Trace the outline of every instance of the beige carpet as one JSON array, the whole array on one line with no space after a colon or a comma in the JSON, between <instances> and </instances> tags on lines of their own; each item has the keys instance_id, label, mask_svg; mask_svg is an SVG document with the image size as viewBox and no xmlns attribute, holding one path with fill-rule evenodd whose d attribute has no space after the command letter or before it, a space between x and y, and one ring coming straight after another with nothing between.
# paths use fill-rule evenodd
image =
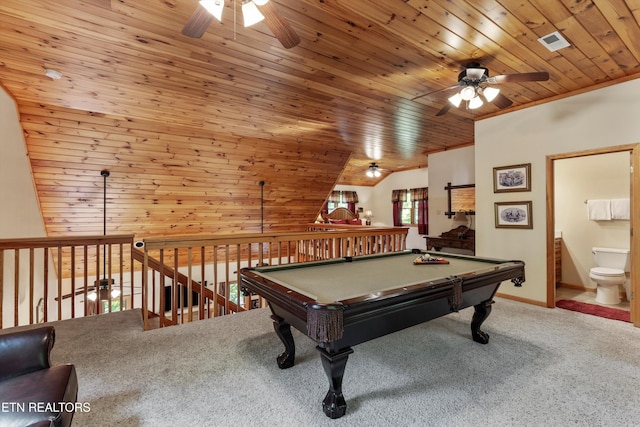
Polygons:
<instances>
[{"instance_id":1,"label":"beige carpet","mask_svg":"<svg viewBox=\"0 0 640 427\"><path fill-rule=\"evenodd\" d=\"M274 359L283 349L271 326L270 312L266 309L147 332L142 331L139 310L55 323L58 339L53 354L54 362L75 362L80 382L80 401L90 403L91 412L75 414L74 426L401 426L635 426L640 418L640 399L636 390L640 381L640 332L629 324L559 309L549 309L498 299L483 329L492 336L488 345L477 344L470 339L469 324L472 310L465 310L355 347L346 367L344 391L348 406L346 416L330 421L321 411L321 401L329 386L312 341L296 332L297 364L289 370L278 370Z\"/></svg>"}]
</instances>

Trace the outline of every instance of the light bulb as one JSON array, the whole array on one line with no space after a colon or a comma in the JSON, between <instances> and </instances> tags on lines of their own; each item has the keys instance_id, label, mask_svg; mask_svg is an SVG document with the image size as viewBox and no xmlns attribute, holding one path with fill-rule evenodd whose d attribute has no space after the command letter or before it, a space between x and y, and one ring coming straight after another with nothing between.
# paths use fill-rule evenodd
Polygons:
<instances>
[{"instance_id":1,"label":"light bulb","mask_svg":"<svg viewBox=\"0 0 640 427\"><path fill-rule=\"evenodd\" d=\"M474 87L470 86L467 86L461 90L460 93L461 98L466 101L470 101L472 99L476 96L476 92Z\"/></svg>"}]
</instances>

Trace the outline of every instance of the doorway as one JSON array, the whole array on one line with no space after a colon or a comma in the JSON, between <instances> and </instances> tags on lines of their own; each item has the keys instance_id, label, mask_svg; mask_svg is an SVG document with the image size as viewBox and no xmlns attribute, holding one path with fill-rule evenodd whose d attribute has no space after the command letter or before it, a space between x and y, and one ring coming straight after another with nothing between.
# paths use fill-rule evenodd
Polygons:
<instances>
[{"instance_id":1,"label":"doorway","mask_svg":"<svg viewBox=\"0 0 640 427\"><path fill-rule=\"evenodd\" d=\"M640 144L614 147L551 156L547 158L547 307L555 307L556 296L561 279L557 268L558 246L558 237L563 233L562 226L566 227L567 247L562 247L566 256L560 268L566 269L563 278L572 286L590 288L594 286L588 277L588 267L592 262L591 246L625 247L631 248L631 259L637 256L639 247L632 233L634 220L640 213L637 200L633 200L634 188L640 188L637 178L631 172L634 163L640 155ZM631 203L631 221L608 221L604 222L586 221L586 199L615 198L630 197ZM622 192L608 191L607 182L589 181L590 177L586 169L597 170L597 162L601 160L603 166L607 164L605 159L623 170L606 175L603 181L612 178L608 175L615 175L610 184L622 187ZM631 320L635 327L640 327L640 318L637 298L632 297L637 294L639 267L632 264L630 276L630 304ZM575 222L563 211L559 212L555 209L570 209L576 217ZM575 182L567 182L566 175L575 176ZM585 170L581 171L578 165L583 163ZM630 180L619 184L621 180ZM564 186L556 187L563 182ZM627 182L629 187L627 195Z\"/></svg>"}]
</instances>

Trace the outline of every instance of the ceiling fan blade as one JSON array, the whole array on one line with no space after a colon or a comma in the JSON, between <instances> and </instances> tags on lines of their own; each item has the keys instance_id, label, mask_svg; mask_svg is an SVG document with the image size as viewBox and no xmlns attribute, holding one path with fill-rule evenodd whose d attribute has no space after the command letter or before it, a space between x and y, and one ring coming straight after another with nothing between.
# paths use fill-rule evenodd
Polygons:
<instances>
[{"instance_id":1,"label":"ceiling fan blade","mask_svg":"<svg viewBox=\"0 0 640 427\"><path fill-rule=\"evenodd\" d=\"M425 97L436 93L449 91L453 89L458 89L461 87L460 84L457 84L446 88L440 89L422 94L418 95L411 99L413 101L423 97Z\"/></svg>"},{"instance_id":2,"label":"ceiling fan blade","mask_svg":"<svg viewBox=\"0 0 640 427\"><path fill-rule=\"evenodd\" d=\"M513 101L512 101L504 95L500 93L499 93L492 102L495 105L501 109L507 108L513 104Z\"/></svg>"},{"instance_id":3,"label":"ceiling fan blade","mask_svg":"<svg viewBox=\"0 0 640 427\"><path fill-rule=\"evenodd\" d=\"M74 295L80 295L85 293L85 292L84 288L79 288L74 291L74 292L62 295L60 299L66 299L70 298ZM95 286L90 286L88 287L87 288L87 292L91 292L91 291L95 290ZM58 297L54 298L57 302L58 298Z\"/></svg>"},{"instance_id":4,"label":"ceiling fan blade","mask_svg":"<svg viewBox=\"0 0 640 427\"><path fill-rule=\"evenodd\" d=\"M182 34L189 37L196 38L201 38L207 29L214 17L202 6L198 4L198 6L182 30Z\"/></svg>"},{"instance_id":5,"label":"ceiling fan blade","mask_svg":"<svg viewBox=\"0 0 640 427\"><path fill-rule=\"evenodd\" d=\"M447 102L436 115L437 116L441 116L447 113L450 109L452 105L450 102Z\"/></svg>"},{"instance_id":6,"label":"ceiling fan blade","mask_svg":"<svg viewBox=\"0 0 640 427\"><path fill-rule=\"evenodd\" d=\"M258 6L265 18L265 22L274 35L287 50L296 46L300 43L300 39L298 35L285 18L280 13L272 1L268 1L265 5Z\"/></svg>"},{"instance_id":7,"label":"ceiling fan blade","mask_svg":"<svg viewBox=\"0 0 640 427\"><path fill-rule=\"evenodd\" d=\"M540 72L522 73L514 74L500 75L488 78L486 82L499 84L500 83L512 83L536 81L545 81L549 80L549 73L545 71L546 72Z\"/></svg>"}]
</instances>

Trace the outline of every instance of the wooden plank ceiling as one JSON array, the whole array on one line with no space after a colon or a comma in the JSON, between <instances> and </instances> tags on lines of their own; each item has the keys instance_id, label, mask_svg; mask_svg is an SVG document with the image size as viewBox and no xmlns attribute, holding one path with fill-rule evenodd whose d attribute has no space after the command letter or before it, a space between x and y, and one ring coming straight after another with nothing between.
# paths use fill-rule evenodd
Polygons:
<instances>
[{"instance_id":1,"label":"wooden plank ceiling","mask_svg":"<svg viewBox=\"0 0 640 427\"><path fill-rule=\"evenodd\" d=\"M488 104L474 112L453 108L443 117L435 117L449 93L441 90L455 84L461 68L473 60L488 68L491 75L549 71L549 81L501 84L500 89L519 108L553 98L632 78L640 73L640 1L627 0L271 0L301 38L301 44L285 50L263 21L249 28L242 27L240 0L225 3L222 22L213 21L202 38L188 38L180 32L198 5L197 0L1 0L0 5L0 82L17 102L46 229L49 235L102 234L103 169L111 171L107 183L108 233L134 233L140 237L210 233L279 231L313 220L334 184L375 185L364 173L370 161L379 163L385 178L390 172L426 166L427 153L473 144L473 119L498 113L498 108ZM559 30L572 46L552 53L536 39ZM45 68L58 70L63 76L57 81L44 75Z\"/></svg>"}]
</instances>

